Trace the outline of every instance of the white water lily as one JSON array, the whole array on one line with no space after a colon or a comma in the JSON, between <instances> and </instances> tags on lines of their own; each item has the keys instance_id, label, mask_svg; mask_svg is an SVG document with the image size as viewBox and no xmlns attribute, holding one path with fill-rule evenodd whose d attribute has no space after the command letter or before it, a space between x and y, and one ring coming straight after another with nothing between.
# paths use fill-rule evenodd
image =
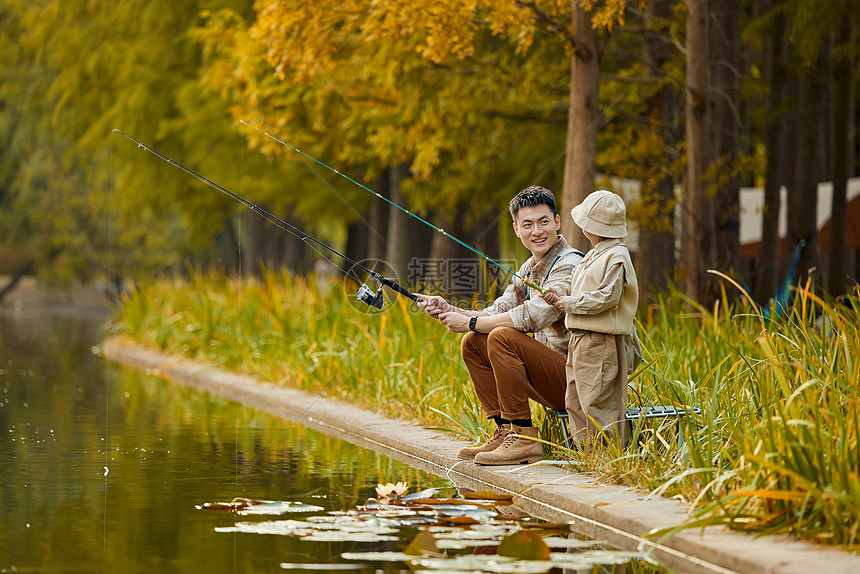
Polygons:
<instances>
[{"instance_id":1,"label":"white water lily","mask_svg":"<svg viewBox=\"0 0 860 574\"><path fill-rule=\"evenodd\" d=\"M399 501L407 491L409 486L404 482L398 482L396 485L391 483L385 484L378 484L375 489L377 496L377 500L379 504L388 504L392 500Z\"/></svg>"}]
</instances>

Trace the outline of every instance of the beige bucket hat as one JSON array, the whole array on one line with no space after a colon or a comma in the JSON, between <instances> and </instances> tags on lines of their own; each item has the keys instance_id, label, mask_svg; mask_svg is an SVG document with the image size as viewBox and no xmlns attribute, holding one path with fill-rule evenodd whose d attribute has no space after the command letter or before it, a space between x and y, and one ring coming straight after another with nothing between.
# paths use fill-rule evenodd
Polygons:
<instances>
[{"instance_id":1,"label":"beige bucket hat","mask_svg":"<svg viewBox=\"0 0 860 574\"><path fill-rule=\"evenodd\" d=\"M582 229L600 237L611 238L622 238L627 235L626 220L626 208L623 200L617 195L607 190L597 190L588 195L582 203L571 210L571 214L575 223Z\"/></svg>"}]
</instances>

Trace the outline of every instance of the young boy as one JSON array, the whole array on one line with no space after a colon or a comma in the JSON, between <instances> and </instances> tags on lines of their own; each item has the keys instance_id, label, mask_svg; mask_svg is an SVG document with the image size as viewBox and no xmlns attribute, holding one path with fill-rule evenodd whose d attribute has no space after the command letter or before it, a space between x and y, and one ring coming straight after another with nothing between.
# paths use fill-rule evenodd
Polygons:
<instances>
[{"instance_id":1,"label":"young boy","mask_svg":"<svg viewBox=\"0 0 860 574\"><path fill-rule=\"evenodd\" d=\"M606 190L600 190L592 193L570 213L593 247L572 273L566 297L549 290L540 297L557 308L565 311L565 325L572 334L566 366L567 386L565 401L574 440L579 443L588 443L604 434L624 446L627 440L626 409L628 364L625 337L631 334L638 301L638 284L629 252L621 239L627 235L625 204L620 197Z\"/></svg>"}]
</instances>

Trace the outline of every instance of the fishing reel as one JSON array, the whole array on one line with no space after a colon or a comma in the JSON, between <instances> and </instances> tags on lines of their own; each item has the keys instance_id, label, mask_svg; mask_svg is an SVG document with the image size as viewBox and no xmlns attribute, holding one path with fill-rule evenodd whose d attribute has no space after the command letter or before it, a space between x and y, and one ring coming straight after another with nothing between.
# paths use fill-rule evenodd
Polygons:
<instances>
[{"instance_id":1,"label":"fishing reel","mask_svg":"<svg viewBox=\"0 0 860 574\"><path fill-rule=\"evenodd\" d=\"M356 301L360 301L368 305L379 309L383 309L383 285L380 285L378 290L375 294L366 284L362 284L357 291L356 296Z\"/></svg>"}]
</instances>

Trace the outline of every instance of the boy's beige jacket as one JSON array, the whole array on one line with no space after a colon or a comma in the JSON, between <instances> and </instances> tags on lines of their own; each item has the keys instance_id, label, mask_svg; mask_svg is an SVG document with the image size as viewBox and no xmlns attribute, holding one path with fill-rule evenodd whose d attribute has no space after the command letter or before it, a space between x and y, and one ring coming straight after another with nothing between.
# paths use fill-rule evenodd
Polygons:
<instances>
[{"instance_id":1,"label":"boy's beige jacket","mask_svg":"<svg viewBox=\"0 0 860 574\"><path fill-rule=\"evenodd\" d=\"M620 239L607 239L597 244L574 270L570 279L569 295L564 298L565 324L566 328L621 335L630 334L633 329L633 322L638 303L638 283L628 249Z\"/></svg>"}]
</instances>

